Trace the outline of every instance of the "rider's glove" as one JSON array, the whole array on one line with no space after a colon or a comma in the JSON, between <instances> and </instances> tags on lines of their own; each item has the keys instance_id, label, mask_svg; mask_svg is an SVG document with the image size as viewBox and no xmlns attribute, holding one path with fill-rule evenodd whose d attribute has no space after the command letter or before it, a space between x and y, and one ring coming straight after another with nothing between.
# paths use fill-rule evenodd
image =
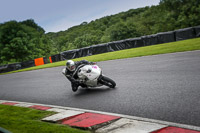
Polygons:
<instances>
[{"instance_id":1,"label":"rider's glove","mask_svg":"<svg viewBox=\"0 0 200 133\"><path fill-rule=\"evenodd\" d=\"M90 62L91 65L96 65L98 63L94 62Z\"/></svg>"},{"instance_id":2,"label":"rider's glove","mask_svg":"<svg viewBox=\"0 0 200 133\"><path fill-rule=\"evenodd\" d=\"M76 80L72 83L79 85L77 84L80 84L80 82Z\"/></svg>"}]
</instances>

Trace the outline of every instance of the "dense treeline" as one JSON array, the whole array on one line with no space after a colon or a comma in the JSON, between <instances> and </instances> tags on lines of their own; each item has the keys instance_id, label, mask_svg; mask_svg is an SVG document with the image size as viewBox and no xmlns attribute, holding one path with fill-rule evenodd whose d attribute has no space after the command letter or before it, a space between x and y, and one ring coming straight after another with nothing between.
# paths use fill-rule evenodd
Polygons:
<instances>
[{"instance_id":1,"label":"dense treeline","mask_svg":"<svg viewBox=\"0 0 200 133\"><path fill-rule=\"evenodd\" d=\"M31 19L21 22L11 21L1 24L0 25L0 50L1 48L0 54L0 58L1 64L3 64L13 62L21 62L25 61L44 56L48 56L50 53L51 45L45 34L45 33L44 29L39 26Z\"/></svg>"},{"instance_id":2,"label":"dense treeline","mask_svg":"<svg viewBox=\"0 0 200 133\"><path fill-rule=\"evenodd\" d=\"M28 60L33 59L39 57L52 55L67 50L80 48L90 46L96 44L104 43L119 40L153 34L161 32L169 31L188 27L200 25L200 0L161 0L158 6L154 6L134 9L114 15L104 17L90 22L91 23L84 22L77 26L72 27L65 31L54 33L47 33L46 35L44 29L36 24L32 19L21 22L11 21L1 24L0 25L0 50L1 48L0 59L1 63L15 62L19 62Z\"/></svg>"}]
</instances>

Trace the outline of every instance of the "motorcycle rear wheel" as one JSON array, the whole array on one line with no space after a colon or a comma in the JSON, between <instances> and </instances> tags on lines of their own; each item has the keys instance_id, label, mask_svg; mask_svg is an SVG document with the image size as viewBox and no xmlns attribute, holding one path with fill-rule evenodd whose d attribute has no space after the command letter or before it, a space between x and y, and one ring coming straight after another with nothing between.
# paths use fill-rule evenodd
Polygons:
<instances>
[{"instance_id":1,"label":"motorcycle rear wheel","mask_svg":"<svg viewBox=\"0 0 200 133\"><path fill-rule=\"evenodd\" d=\"M101 84L102 84L111 88L115 88L116 84L115 81L114 81L111 79L105 76L102 76L101 79Z\"/></svg>"}]
</instances>

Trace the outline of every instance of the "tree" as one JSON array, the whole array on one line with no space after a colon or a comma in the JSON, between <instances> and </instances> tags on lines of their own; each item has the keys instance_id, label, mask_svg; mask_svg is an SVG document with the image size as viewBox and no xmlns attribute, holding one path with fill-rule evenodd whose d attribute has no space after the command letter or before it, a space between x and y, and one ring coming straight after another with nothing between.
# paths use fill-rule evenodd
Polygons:
<instances>
[{"instance_id":1,"label":"tree","mask_svg":"<svg viewBox=\"0 0 200 133\"><path fill-rule=\"evenodd\" d=\"M198 0L161 0L159 6L163 8L164 10L168 11L168 14L170 14L170 17L175 19L175 23L171 24L174 28L173 29L185 28L187 27L196 26L200 24L200 15L199 17L200 11L200 1Z\"/></svg>"},{"instance_id":2,"label":"tree","mask_svg":"<svg viewBox=\"0 0 200 133\"><path fill-rule=\"evenodd\" d=\"M36 24L33 19L27 19L29 20L22 21L21 24L24 24L35 29L39 32L41 32L41 34L44 34L45 32L45 30L41 27Z\"/></svg>"},{"instance_id":3,"label":"tree","mask_svg":"<svg viewBox=\"0 0 200 133\"><path fill-rule=\"evenodd\" d=\"M21 62L47 55L49 55L45 53L52 51L49 49L51 49L49 41L45 39L44 32L44 30L40 27L32 20L22 21L24 22L11 21L7 22L0 25L0 50L1 48L0 57L1 64L6 62L8 63L11 62Z\"/></svg>"},{"instance_id":4,"label":"tree","mask_svg":"<svg viewBox=\"0 0 200 133\"><path fill-rule=\"evenodd\" d=\"M111 41L122 40L124 39L137 37L139 34L137 33L135 25L132 23L126 23L120 22L122 23L117 23L117 24L111 27L109 28L111 28L110 33L110 39Z\"/></svg>"},{"instance_id":5,"label":"tree","mask_svg":"<svg viewBox=\"0 0 200 133\"><path fill-rule=\"evenodd\" d=\"M96 44L98 44L99 40L98 42L98 37L94 35L86 34L85 35L78 37L75 39L74 44L76 47L76 48L80 48L85 47Z\"/></svg>"}]
</instances>

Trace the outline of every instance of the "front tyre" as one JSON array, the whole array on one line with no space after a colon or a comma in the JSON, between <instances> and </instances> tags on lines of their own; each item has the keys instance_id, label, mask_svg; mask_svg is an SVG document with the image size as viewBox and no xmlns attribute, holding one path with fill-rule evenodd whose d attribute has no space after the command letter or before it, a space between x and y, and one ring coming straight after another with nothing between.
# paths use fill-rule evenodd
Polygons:
<instances>
[{"instance_id":1,"label":"front tyre","mask_svg":"<svg viewBox=\"0 0 200 133\"><path fill-rule=\"evenodd\" d=\"M111 79L105 76L102 76L100 81L102 81L100 83L111 88L115 88L116 84L115 81L114 81Z\"/></svg>"}]
</instances>

